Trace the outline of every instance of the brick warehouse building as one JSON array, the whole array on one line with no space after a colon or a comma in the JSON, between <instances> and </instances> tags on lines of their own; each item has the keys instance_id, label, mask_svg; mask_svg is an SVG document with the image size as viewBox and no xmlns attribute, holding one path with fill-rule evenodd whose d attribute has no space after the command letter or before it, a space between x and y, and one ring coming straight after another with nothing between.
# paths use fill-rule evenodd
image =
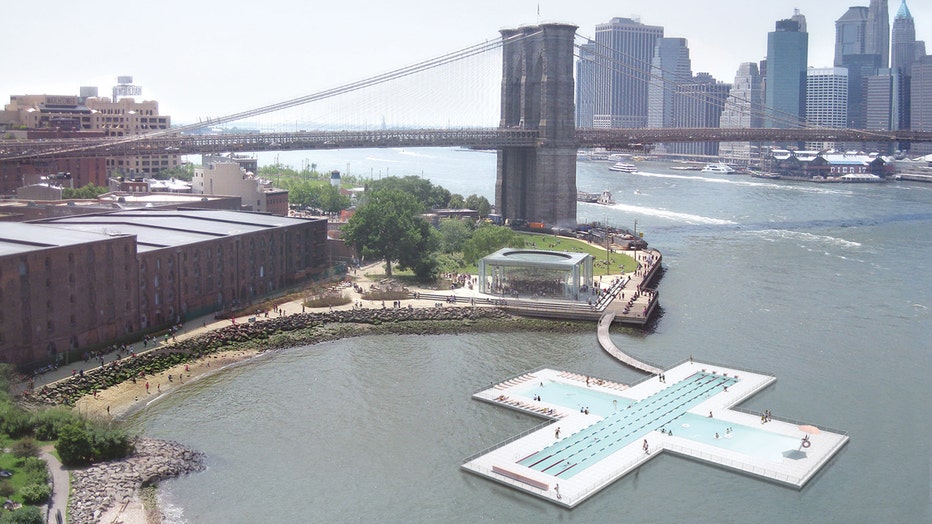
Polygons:
<instances>
[{"instance_id":1,"label":"brick warehouse building","mask_svg":"<svg viewBox=\"0 0 932 524\"><path fill-rule=\"evenodd\" d=\"M64 352L99 347L124 338L138 338L143 333L171 325L181 320L246 304L265 295L287 288L329 268L326 241L327 220L309 220L221 210L139 210L56 218L30 223L7 223L0 230L0 361L26 366L53 359Z\"/></svg>"}]
</instances>

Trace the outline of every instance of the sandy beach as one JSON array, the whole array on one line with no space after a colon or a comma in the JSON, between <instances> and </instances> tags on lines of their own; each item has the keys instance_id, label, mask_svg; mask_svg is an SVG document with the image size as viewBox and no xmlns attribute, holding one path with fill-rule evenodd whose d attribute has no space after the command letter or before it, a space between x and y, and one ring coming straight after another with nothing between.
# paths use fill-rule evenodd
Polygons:
<instances>
[{"instance_id":1,"label":"sandy beach","mask_svg":"<svg viewBox=\"0 0 932 524\"><path fill-rule=\"evenodd\" d=\"M160 373L137 378L135 382L127 381L99 392L95 395L85 395L75 403L75 409L93 419L107 421L120 419L134 412L145 408L148 404L180 387L235 364L248 360L259 354L258 350L231 350L207 356L185 364L179 364Z\"/></svg>"}]
</instances>

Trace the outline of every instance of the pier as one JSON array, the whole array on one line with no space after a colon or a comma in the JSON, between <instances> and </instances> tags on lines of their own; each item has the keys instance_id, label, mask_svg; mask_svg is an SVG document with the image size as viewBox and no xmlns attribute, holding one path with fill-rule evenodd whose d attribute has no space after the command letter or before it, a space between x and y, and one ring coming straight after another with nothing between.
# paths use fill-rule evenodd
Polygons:
<instances>
[{"instance_id":1,"label":"pier","mask_svg":"<svg viewBox=\"0 0 932 524\"><path fill-rule=\"evenodd\" d=\"M653 375L657 375L661 373L662 369L656 366L638 360L617 348L611 339L609 329L616 314L615 310L604 313L599 321L597 332L597 338L600 345L604 351L621 362L633 368Z\"/></svg>"}]
</instances>

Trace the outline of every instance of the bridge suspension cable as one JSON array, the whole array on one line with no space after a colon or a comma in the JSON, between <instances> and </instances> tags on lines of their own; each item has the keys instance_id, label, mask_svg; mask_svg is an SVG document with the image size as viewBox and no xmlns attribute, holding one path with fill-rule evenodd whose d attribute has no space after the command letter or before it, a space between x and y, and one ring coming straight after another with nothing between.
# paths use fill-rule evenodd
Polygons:
<instances>
[{"instance_id":1,"label":"bridge suspension cable","mask_svg":"<svg viewBox=\"0 0 932 524\"><path fill-rule=\"evenodd\" d=\"M539 33L530 33L495 38L388 72L321 91L279 102L223 116L206 118L194 123L139 135L124 136L119 138L70 140L63 141L64 146L26 155L6 157L6 160L59 155L66 153L75 153L105 147L114 146L205 129L277 112L386 84L427 71L447 66L500 49L507 44L529 38ZM423 93L417 93L411 98L423 97ZM475 107L469 107L465 110L475 110Z\"/></svg>"}]
</instances>

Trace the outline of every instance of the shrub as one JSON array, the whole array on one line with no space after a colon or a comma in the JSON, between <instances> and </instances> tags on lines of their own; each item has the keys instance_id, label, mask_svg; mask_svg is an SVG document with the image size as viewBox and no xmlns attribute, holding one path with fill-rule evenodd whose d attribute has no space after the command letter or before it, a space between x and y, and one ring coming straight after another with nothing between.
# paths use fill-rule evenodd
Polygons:
<instances>
[{"instance_id":1,"label":"shrub","mask_svg":"<svg viewBox=\"0 0 932 524\"><path fill-rule=\"evenodd\" d=\"M25 484L29 484L34 483L39 484L48 483L50 479L47 463L43 460L35 457L28 457L23 462L22 466L23 473L26 478Z\"/></svg>"},{"instance_id":2,"label":"shrub","mask_svg":"<svg viewBox=\"0 0 932 524\"><path fill-rule=\"evenodd\" d=\"M47 484L29 484L20 489L19 493L22 497L25 504L40 504L48 500L51 494L51 487Z\"/></svg>"},{"instance_id":3,"label":"shrub","mask_svg":"<svg viewBox=\"0 0 932 524\"><path fill-rule=\"evenodd\" d=\"M3 513L0 517L0 524L45 524L45 519L40 509L35 506L25 506L13 512Z\"/></svg>"},{"instance_id":4,"label":"shrub","mask_svg":"<svg viewBox=\"0 0 932 524\"><path fill-rule=\"evenodd\" d=\"M37 457L40 450L35 440L30 437L25 437L13 443L11 447L11 451L14 456L18 458Z\"/></svg>"},{"instance_id":5,"label":"shrub","mask_svg":"<svg viewBox=\"0 0 932 524\"><path fill-rule=\"evenodd\" d=\"M78 421L79 417L76 413L69 409L61 407L55 407L35 412L31 418L31 424L34 429L36 438L40 440L57 440L60 429L66 425Z\"/></svg>"},{"instance_id":6,"label":"shrub","mask_svg":"<svg viewBox=\"0 0 932 524\"><path fill-rule=\"evenodd\" d=\"M28 433L31 428L28 414L11 403L4 403L0 402L0 431L14 437L18 437Z\"/></svg>"},{"instance_id":7,"label":"shrub","mask_svg":"<svg viewBox=\"0 0 932 524\"><path fill-rule=\"evenodd\" d=\"M56 448L63 463L70 466L85 465L90 463L93 457L92 446L89 435L81 423L71 423L60 429L58 442Z\"/></svg>"},{"instance_id":8,"label":"shrub","mask_svg":"<svg viewBox=\"0 0 932 524\"><path fill-rule=\"evenodd\" d=\"M7 498L11 496L15 493L15 489L9 480L4 479L0 481L0 497Z\"/></svg>"},{"instance_id":9,"label":"shrub","mask_svg":"<svg viewBox=\"0 0 932 524\"><path fill-rule=\"evenodd\" d=\"M63 463L70 466L86 465L94 462L110 460L124 457L130 453L133 448L129 437L120 431L95 426L87 422L66 425L61 429L59 438L56 448Z\"/></svg>"}]
</instances>

